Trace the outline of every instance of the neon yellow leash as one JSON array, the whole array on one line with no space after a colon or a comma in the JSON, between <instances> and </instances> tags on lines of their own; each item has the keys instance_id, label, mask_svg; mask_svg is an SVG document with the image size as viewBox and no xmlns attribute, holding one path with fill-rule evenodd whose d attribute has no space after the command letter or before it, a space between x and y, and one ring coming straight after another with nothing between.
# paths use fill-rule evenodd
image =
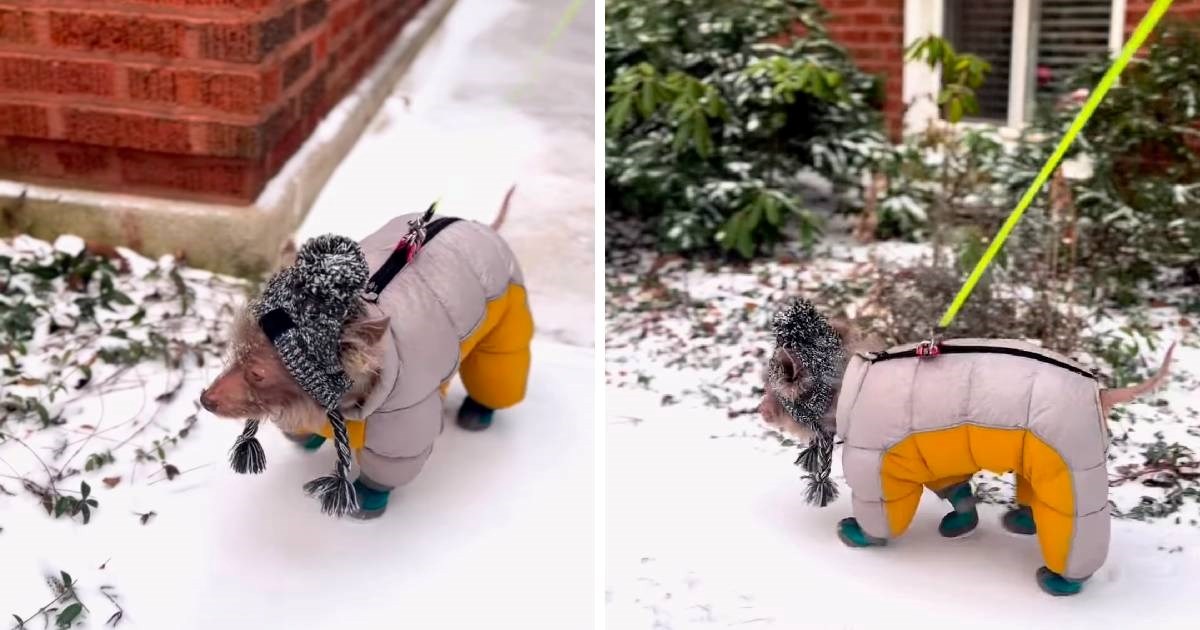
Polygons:
<instances>
[{"instance_id":1,"label":"neon yellow leash","mask_svg":"<svg viewBox=\"0 0 1200 630\"><path fill-rule=\"evenodd\" d=\"M1142 45L1174 0L1156 0L1134 31L1116 60L1101 79L1051 156L992 241L938 324L939 332L947 329L1023 214L1048 180L1068 149L1133 56Z\"/></svg>"}]
</instances>

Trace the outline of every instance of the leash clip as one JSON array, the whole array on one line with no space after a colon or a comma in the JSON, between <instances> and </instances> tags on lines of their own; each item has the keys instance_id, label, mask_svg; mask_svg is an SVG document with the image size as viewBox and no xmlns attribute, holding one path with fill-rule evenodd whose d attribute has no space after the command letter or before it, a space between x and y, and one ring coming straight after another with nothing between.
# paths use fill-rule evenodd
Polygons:
<instances>
[{"instance_id":1,"label":"leash clip","mask_svg":"<svg viewBox=\"0 0 1200 630\"><path fill-rule=\"evenodd\" d=\"M915 349L916 356L923 358L933 358L939 356L941 352L942 336L943 331L939 328L935 328L931 333L930 339L920 342Z\"/></svg>"}]
</instances>

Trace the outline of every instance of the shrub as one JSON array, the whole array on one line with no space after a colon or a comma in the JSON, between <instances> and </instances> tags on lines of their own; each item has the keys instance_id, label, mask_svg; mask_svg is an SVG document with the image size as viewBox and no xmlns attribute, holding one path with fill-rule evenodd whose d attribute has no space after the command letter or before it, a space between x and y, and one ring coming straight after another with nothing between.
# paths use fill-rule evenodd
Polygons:
<instances>
[{"instance_id":1,"label":"shrub","mask_svg":"<svg viewBox=\"0 0 1200 630\"><path fill-rule=\"evenodd\" d=\"M1122 75L1120 84L1108 93L1075 143L1074 151L1085 153L1091 163L1091 175L1070 184L1078 213L1079 264L1087 270L1087 283L1097 292L1127 303L1135 298L1138 285L1175 284L1200 285L1200 26L1170 23L1142 57L1135 58ZM1017 154L1028 160L1045 159L1082 105L1078 100L1064 108L1042 108L1034 125L1025 133ZM1108 60L1100 60L1081 69L1070 81L1071 88L1091 89L1108 67Z\"/></svg>"},{"instance_id":2,"label":"shrub","mask_svg":"<svg viewBox=\"0 0 1200 630\"><path fill-rule=\"evenodd\" d=\"M879 80L858 70L844 50L832 42L822 25L824 12L815 0L611 0L606 3L606 185L616 213L636 213L656 227L660 248L669 251L706 250L717 246L749 258L796 229L802 241L810 245L820 232L819 219L804 205L802 172L813 171L833 183L836 194L853 195L864 167L888 148L877 108L881 99Z\"/></svg>"}]
</instances>

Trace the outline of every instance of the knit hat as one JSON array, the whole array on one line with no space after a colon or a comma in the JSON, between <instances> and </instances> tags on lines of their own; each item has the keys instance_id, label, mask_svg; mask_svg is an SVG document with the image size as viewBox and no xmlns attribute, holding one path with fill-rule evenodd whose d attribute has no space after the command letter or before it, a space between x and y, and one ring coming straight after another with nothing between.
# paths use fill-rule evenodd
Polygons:
<instances>
[{"instance_id":1,"label":"knit hat","mask_svg":"<svg viewBox=\"0 0 1200 630\"><path fill-rule=\"evenodd\" d=\"M341 400L353 384L341 365L340 343L345 323L364 313L361 297L370 273L365 257L357 243L345 237L326 235L312 239L302 246L293 265L278 272L269 280L263 294L249 305L262 329L274 346L287 370L301 388L326 410L333 432L338 461L333 474L315 479L304 485L307 492L321 499L323 512L340 517L358 508L357 497L349 476L352 461L345 421L339 410ZM261 473L265 468L265 459L261 446L255 436L259 421L251 418L231 451L231 465L237 473Z\"/></svg>"},{"instance_id":2,"label":"knit hat","mask_svg":"<svg viewBox=\"0 0 1200 630\"><path fill-rule=\"evenodd\" d=\"M814 436L795 461L809 474L803 477L809 481L805 500L823 507L838 496L837 486L829 479L835 435L822 421L832 405L840 384L845 355L840 337L810 302L797 298L776 314L772 323L777 347L785 351L805 369L811 380L811 386L796 399L779 399L780 403L793 419L807 429ZM768 376L773 382L785 378L781 366L773 365Z\"/></svg>"}]
</instances>

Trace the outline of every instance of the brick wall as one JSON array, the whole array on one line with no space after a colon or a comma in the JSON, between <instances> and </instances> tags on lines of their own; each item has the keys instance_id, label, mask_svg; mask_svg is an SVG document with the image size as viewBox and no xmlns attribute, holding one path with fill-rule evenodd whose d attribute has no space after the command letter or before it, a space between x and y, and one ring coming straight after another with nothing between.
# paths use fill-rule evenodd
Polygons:
<instances>
[{"instance_id":1,"label":"brick wall","mask_svg":"<svg viewBox=\"0 0 1200 630\"><path fill-rule=\"evenodd\" d=\"M318 121L362 77L425 0L53 0L0 0L0 176L73 186L225 201L251 201L310 134Z\"/></svg>"},{"instance_id":2,"label":"brick wall","mask_svg":"<svg viewBox=\"0 0 1200 630\"><path fill-rule=\"evenodd\" d=\"M904 0L822 0L822 4L830 13L828 28L833 39L846 48L861 69L884 79L885 102L884 111L887 126L893 137L899 139L902 127L903 105L902 84L903 78L903 32Z\"/></svg>"},{"instance_id":3,"label":"brick wall","mask_svg":"<svg viewBox=\"0 0 1200 630\"><path fill-rule=\"evenodd\" d=\"M1200 0L1175 0L1163 18L1163 22L1172 21L1200 21ZM1127 37L1134 29L1153 3L1153 0L1126 0L1125 30Z\"/></svg>"}]
</instances>

